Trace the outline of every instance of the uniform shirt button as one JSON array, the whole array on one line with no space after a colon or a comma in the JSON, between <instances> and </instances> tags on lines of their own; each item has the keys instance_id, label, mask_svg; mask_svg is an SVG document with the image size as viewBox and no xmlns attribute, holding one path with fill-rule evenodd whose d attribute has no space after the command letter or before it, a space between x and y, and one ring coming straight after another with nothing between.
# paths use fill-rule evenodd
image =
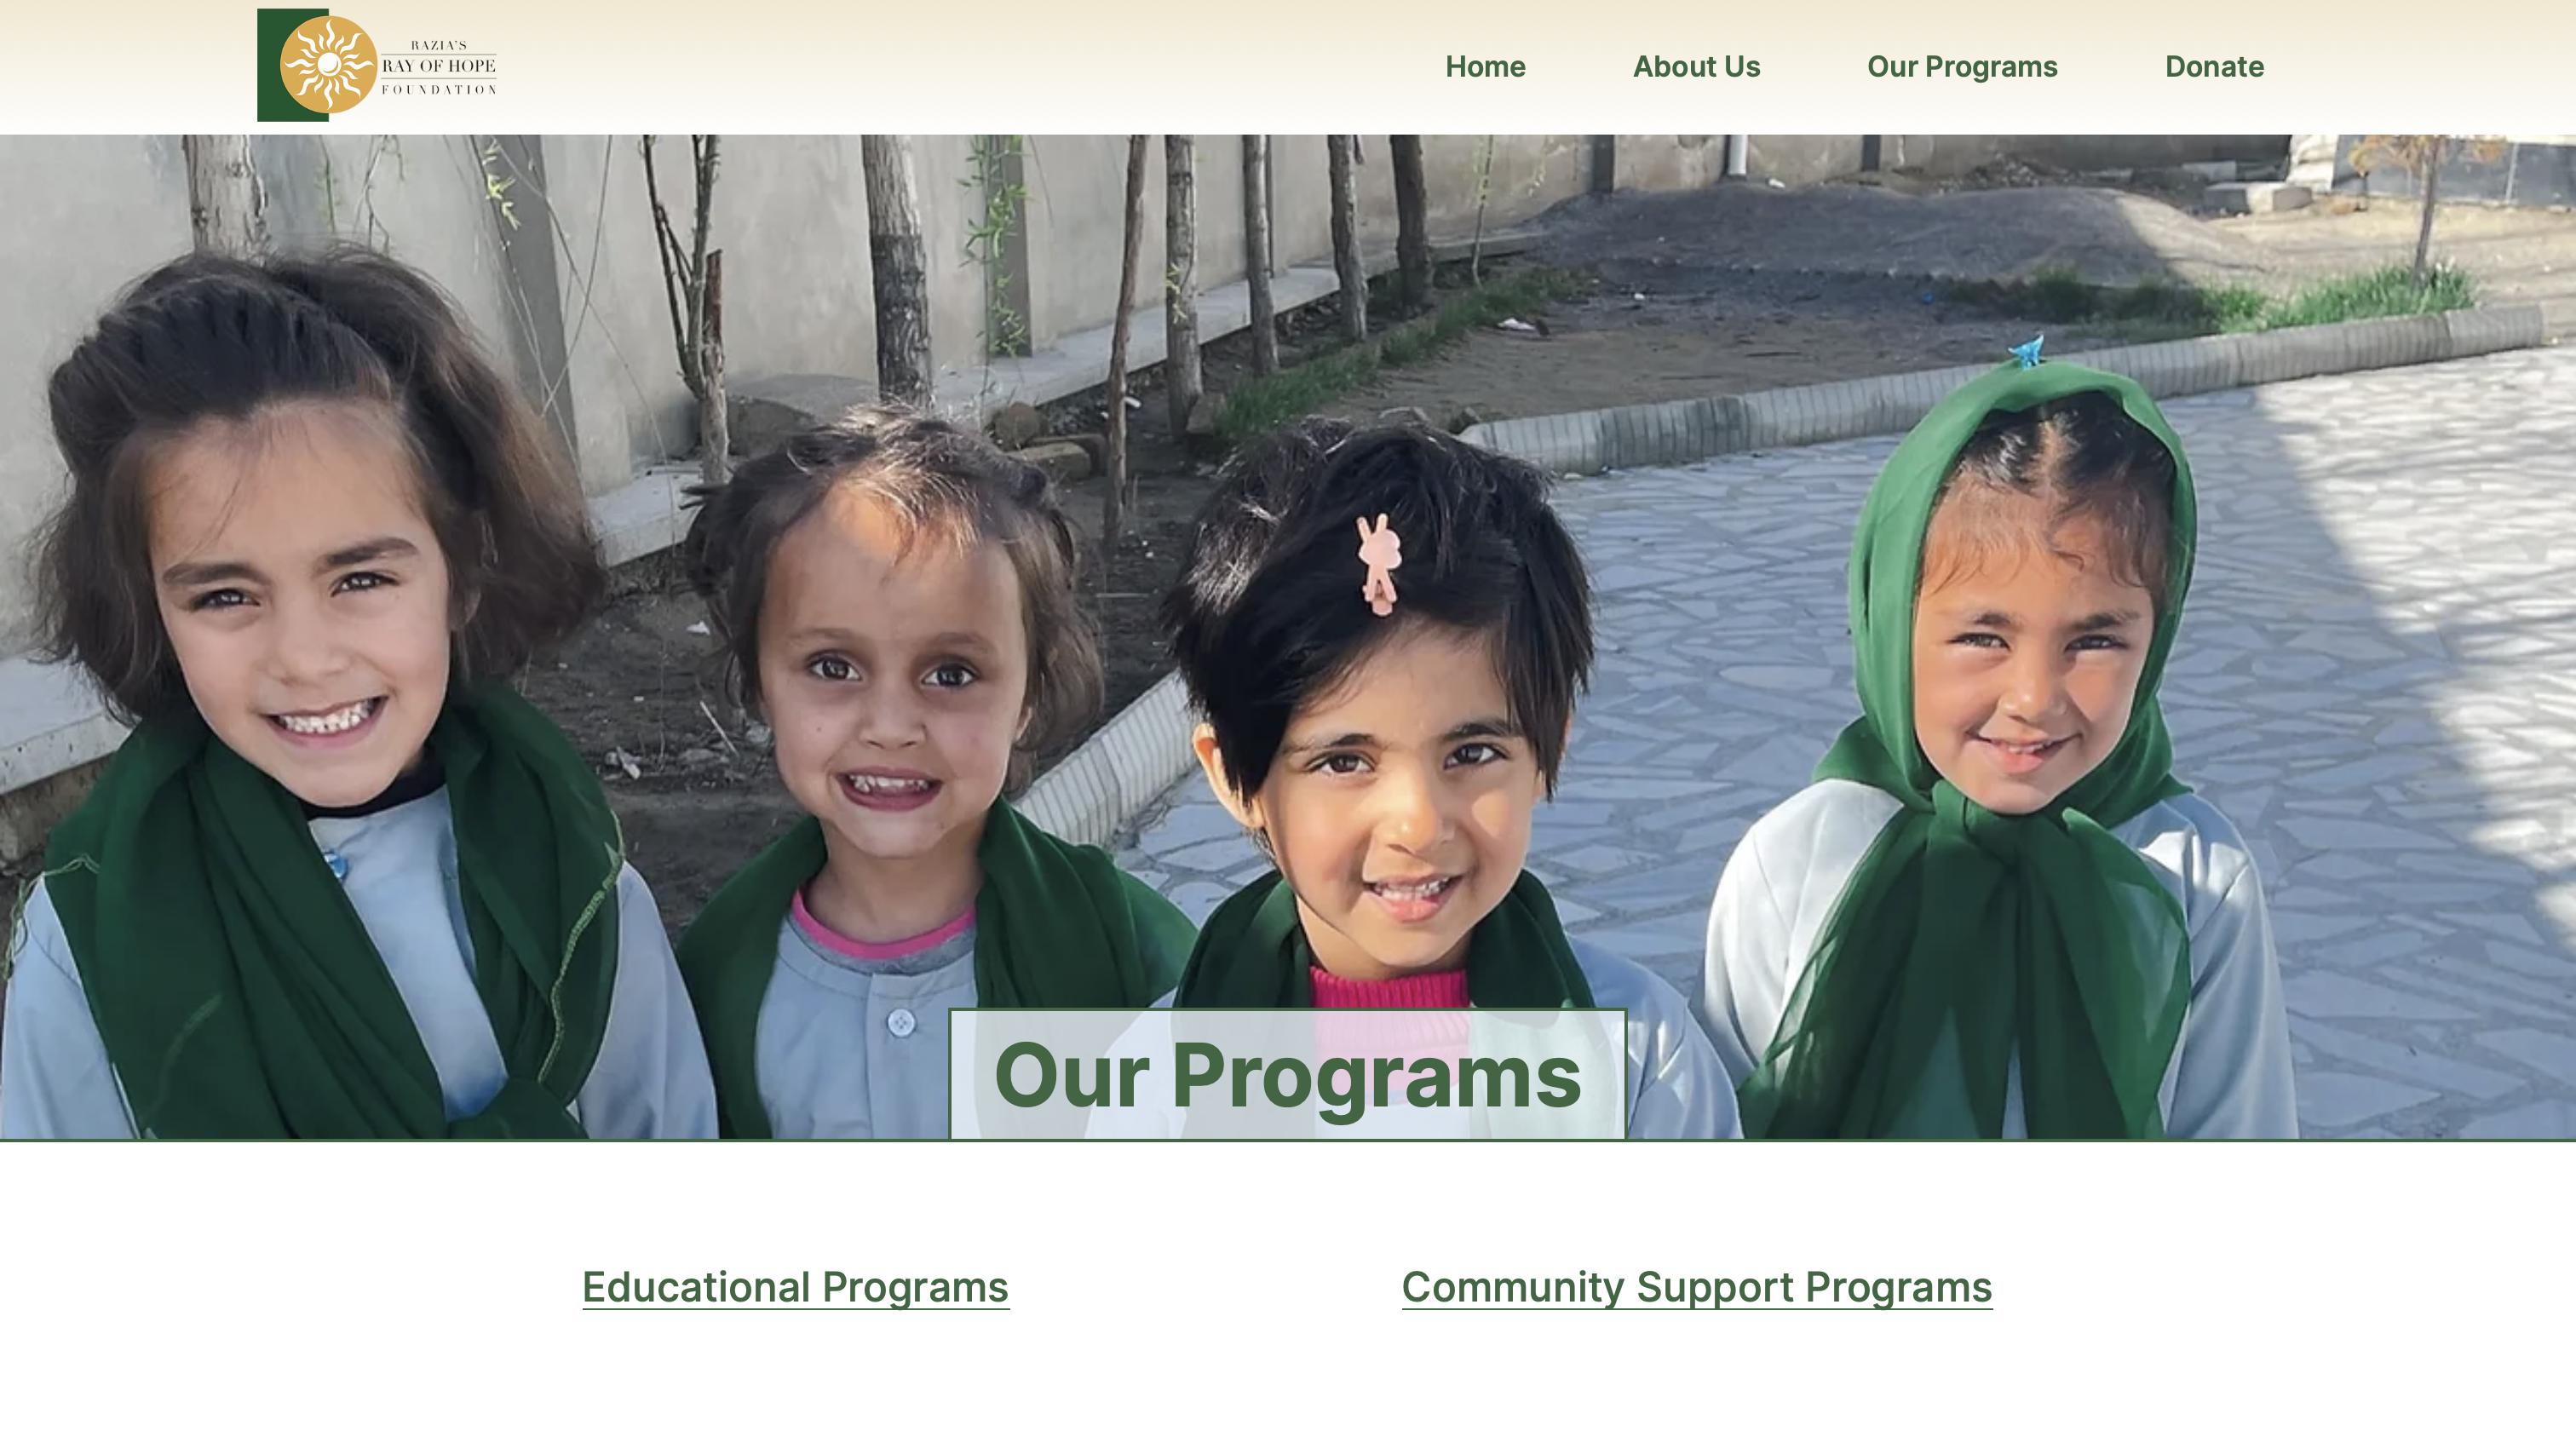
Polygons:
<instances>
[{"instance_id":1,"label":"uniform shirt button","mask_svg":"<svg viewBox=\"0 0 2576 1431\"><path fill-rule=\"evenodd\" d=\"M887 1028L897 1038L907 1037L915 1030L917 1022L914 1014L908 1009L898 1008L890 1013L887 1020Z\"/></svg>"}]
</instances>

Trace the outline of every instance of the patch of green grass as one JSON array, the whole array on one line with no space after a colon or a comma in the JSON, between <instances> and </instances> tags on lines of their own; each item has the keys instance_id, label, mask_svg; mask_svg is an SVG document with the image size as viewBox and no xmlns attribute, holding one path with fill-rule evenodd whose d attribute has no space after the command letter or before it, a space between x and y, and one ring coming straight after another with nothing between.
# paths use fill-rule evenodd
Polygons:
<instances>
[{"instance_id":1,"label":"patch of green grass","mask_svg":"<svg viewBox=\"0 0 2576 1431\"><path fill-rule=\"evenodd\" d=\"M1580 293L1587 283L1582 274L1563 269L1537 268L1458 291L1431 314L1395 326L1370 340L1329 350L1270 377L1253 379L1228 393L1217 419L1217 435L1230 450L1375 381L1384 369L1406 367L1432 358L1475 328L1492 326L1507 317L1532 315L1552 302Z\"/></svg>"},{"instance_id":2,"label":"patch of green grass","mask_svg":"<svg viewBox=\"0 0 2576 1431\"><path fill-rule=\"evenodd\" d=\"M1376 345L1363 343L1330 350L1271 376L1253 379L1227 393L1216 419L1217 435L1230 450L1323 406L1348 391L1374 381L1381 367Z\"/></svg>"},{"instance_id":3,"label":"patch of green grass","mask_svg":"<svg viewBox=\"0 0 2576 1431\"><path fill-rule=\"evenodd\" d=\"M2270 305L2270 301L2258 290L2244 286L2231 286L2209 291L2211 315L2220 331L2243 331L2242 325L2256 320Z\"/></svg>"},{"instance_id":4,"label":"patch of green grass","mask_svg":"<svg viewBox=\"0 0 2576 1431\"><path fill-rule=\"evenodd\" d=\"M2131 287L2098 290L2095 307L2079 325L2084 333L2124 343L2158 342L2239 330L2235 325L2261 312L2267 301L2258 290L2242 286L2199 288L2151 278Z\"/></svg>"},{"instance_id":5,"label":"patch of green grass","mask_svg":"<svg viewBox=\"0 0 2576 1431\"><path fill-rule=\"evenodd\" d=\"M2437 266L2419 286L2409 265L2401 264L2324 280L2277 299L2245 285L2201 287L2152 278L2124 287L2090 285L2069 269L2044 269L2023 280L1954 282L1944 286L1946 298L2122 342L2149 342L2222 333L2256 332L2353 320L2437 313L2474 306L2476 289L2468 274L2447 265Z\"/></svg>"},{"instance_id":6,"label":"patch of green grass","mask_svg":"<svg viewBox=\"0 0 2576 1431\"><path fill-rule=\"evenodd\" d=\"M2433 267L2419 286L2410 265L2399 263L2371 271L2334 277L2308 286L2226 326L2223 331L2238 332L2259 331L2365 319L2436 314L2475 306L2475 283L2467 273L2446 263Z\"/></svg>"}]
</instances>

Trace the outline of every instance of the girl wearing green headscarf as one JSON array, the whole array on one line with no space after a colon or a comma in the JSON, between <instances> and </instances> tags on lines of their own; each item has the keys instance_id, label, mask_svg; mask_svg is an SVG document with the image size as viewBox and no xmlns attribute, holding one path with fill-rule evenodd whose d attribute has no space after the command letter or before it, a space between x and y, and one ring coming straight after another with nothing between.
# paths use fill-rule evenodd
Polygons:
<instances>
[{"instance_id":1,"label":"girl wearing green headscarf","mask_svg":"<svg viewBox=\"0 0 2576 1431\"><path fill-rule=\"evenodd\" d=\"M2034 355L1954 392L1902 441L1865 500L1848 575L1860 718L1841 733L1809 787L1756 822L1728 862L1711 912L1700 1015L1740 1091L1749 1135L1775 1137L2294 1137L2298 1134L2285 1015L2260 878L2242 839L2222 814L2175 779L2157 695L2188 593L2197 529L2191 473L2180 444L2145 392L2127 379Z\"/></svg>"},{"instance_id":2,"label":"girl wearing green headscarf","mask_svg":"<svg viewBox=\"0 0 2576 1431\"><path fill-rule=\"evenodd\" d=\"M82 806L56 829L16 930L0 1060L0 1136L103 1138L712 1136L714 1093L668 941L589 763L506 679L579 625L605 582L579 491L542 426L429 282L388 258L338 253L253 263L193 255L144 278L52 374L49 408L72 484L42 546L37 587L46 651L81 666L117 712L136 722Z\"/></svg>"}]
</instances>

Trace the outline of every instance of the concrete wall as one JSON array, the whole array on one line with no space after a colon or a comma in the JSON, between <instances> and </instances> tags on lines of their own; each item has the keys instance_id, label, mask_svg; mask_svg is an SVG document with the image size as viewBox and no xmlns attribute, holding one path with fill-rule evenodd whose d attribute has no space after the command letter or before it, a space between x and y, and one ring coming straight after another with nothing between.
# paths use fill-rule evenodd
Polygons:
<instances>
[{"instance_id":1,"label":"concrete wall","mask_svg":"<svg viewBox=\"0 0 2576 1431\"><path fill-rule=\"evenodd\" d=\"M680 380L637 136L400 136L261 134L252 141L279 243L367 242L417 266L437 280L573 444L584 486L595 495L626 485L642 464L681 458L694 446L694 408ZM0 193L8 196L0 253L14 279L0 326L0 544L0 657L23 650L28 591L19 545L59 494L60 469L40 398L45 378L122 286L190 244L185 176L177 138L163 137L0 137ZM872 375L874 344L865 198L856 136L738 137L723 145L710 242L725 251L727 370L736 381L800 374ZM1029 137L1023 164L1027 282L1018 302L1037 349L1109 324L1116 297L1126 140L1114 135ZM986 361L987 275L964 251L986 209L969 136L914 136L915 195L924 233L935 364L968 374ZM1499 231L1588 188L1588 137L1548 135L1483 137L1426 136L1425 166L1434 235L1464 238L1475 220L1480 169L1487 169L1486 228ZM1330 263L1327 162L1321 135L1273 138L1273 232L1275 267ZM1197 277L1204 290L1240 280L1244 269L1240 135L1196 135ZM1723 151L1716 136L1639 136L1619 141L1622 187L1691 187L1713 180ZM1388 141L1363 135L1357 177L1364 248L1391 254L1397 229ZM1164 145L1150 142L1140 302L1155 301L1163 265ZM687 136L657 139L657 173L663 202L684 230L693 198Z\"/></svg>"},{"instance_id":2,"label":"concrete wall","mask_svg":"<svg viewBox=\"0 0 2576 1431\"><path fill-rule=\"evenodd\" d=\"M1816 183L1863 172L1863 138L1849 135L1748 135L1746 170L1750 176L1794 185ZM1882 168L1894 167L1893 163L1882 159ZM1722 135L1719 164L1722 173Z\"/></svg>"},{"instance_id":3,"label":"concrete wall","mask_svg":"<svg viewBox=\"0 0 2576 1431\"><path fill-rule=\"evenodd\" d=\"M1241 135L1196 135L1192 170L1195 192L1195 277L1200 290L1242 281L1246 272L1243 156Z\"/></svg>"},{"instance_id":4,"label":"concrete wall","mask_svg":"<svg viewBox=\"0 0 2576 1431\"><path fill-rule=\"evenodd\" d=\"M2462 153L2445 158L2437 179L2437 200L2447 203L2470 203L2529 208L2576 209L2576 135L2517 135L2495 137L2492 158ZM2336 137L2331 183L2340 192L2409 199L2419 195L2414 176L2397 165L2382 162L2365 176L2352 162L2367 136L2345 135Z\"/></svg>"},{"instance_id":5,"label":"concrete wall","mask_svg":"<svg viewBox=\"0 0 2576 1431\"><path fill-rule=\"evenodd\" d=\"M2007 156L2061 170L2078 172L2120 168L2166 168L2192 162L2228 160L2279 165L2287 159L2290 136L2170 135L1880 135L1879 170L1902 170L1937 179L1955 178ZM1861 173L1864 169L1864 137L1853 135L1750 135L1747 170L1752 177L1792 184L1817 183ZM1629 161L1624 148L1620 158L1623 180Z\"/></svg>"},{"instance_id":6,"label":"concrete wall","mask_svg":"<svg viewBox=\"0 0 2576 1431\"><path fill-rule=\"evenodd\" d=\"M1033 136L1027 142L1026 178L1030 256L1030 326L1037 345L1107 323L1112 315L1120 247L1126 136ZM1272 221L1274 269L1330 261L1329 174L1325 140L1317 134L1272 137ZM1489 229L1516 223L1584 190L1588 174L1585 136L1497 136L1486 208ZM1194 135L1197 199L1196 272L1202 290L1242 279L1244 269L1240 135ZM1469 136L1427 136L1424 145L1427 200L1434 232L1462 237L1472 228L1485 140ZM1355 177L1363 247L1391 252L1397 230L1391 160L1386 135L1362 135ZM1165 147L1158 136L1149 143L1140 301L1150 301L1164 261ZM1682 159L1659 160L1671 136L1622 141L1622 171L1632 158L1657 176L1640 187L1673 187L1705 182L1712 173Z\"/></svg>"},{"instance_id":7,"label":"concrete wall","mask_svg":"<svg viewBox=\"0 0 2576 1431\"><path fill-rule=\"evenodd\" d=\"M10 543L8 558L0 561L0 637L9 651L24 648L21 618L29 599L27 572L18 545L58 497L60 466L45 411L43 383L105 300L154 263L188 247L189 227L185 174L176 137L143 138L0 138L0 194L7 195L8 221L0 224L0 271L13 275L6 301L8 321L0 323L0 539Z\"/></svg>"},{"instance_id":8,"label":"concrete wall","mask_svg":"<svg viewBox=\"0 0 2576 1431\"><path fill-rule=\"evenodd\" d=\"M683 453L693 439L694 421L679 373L637 136L557 136L544 144L554 222L566 236L558 269L568 368L567 379L584 485L596 491L621 479L642 456ZM777 269L731 248L727 249L728 329L737 353L750 351L741 332L762 329L762 290L775 284ZM680 205L675 222L685 225L691 184L685 136L658 136L654 171L666 206ZM814 294L818 305L832 305L848 289L849 277L837 275L837 283ZM721 235L737 228L730 213L710 223ZM868 340L864 330L843 348L856 354ZM739 178L739 168L717 180L722 195L729 178ZM750 156L736 153L731 162L744 168ZM818 147L837 157L837 144ZM864 213L863 198L849 208Z\"/></svg>"},{"instance_id":9,"label":"concrete wall","mask_svg":"<svg viewBox=\"0 0 2576 1431\"><path fill-rule=\"evenodd\" d=\"M2064 170L2172 167L2191 162L2233 160L2279 164L2287 160L2288 135L1938 135L1882 136L1881 167L1910 169L1935 178L1956 177L2006 155Z\"/></svg>"},{"instance_id":10,"label":"concrete wall","mask_svg":"<svg viewBox=\"0 0 2576 1431\"><path fill-rule=\"evenodd\" d=\"M1042 347L1069 334L1108 324L1113 316L1121 251L1127 136L1033 136L1028 140L1024 182L1030 243L1032 342ZM1196 193L1194 262L1197 285L1203 290L1243 279L1245 265L1240 135L1193 135L1193 176ZM1160 135L1148 141L1138 303L1156 302L1166 264L1166 145ZM1314 250L1292 245L1284 231L1288 215L1281 196L1274 195L1274 268L1314 259ZM1321 138L1311 145L1317 204L1326 193ZM1273 153L1274 172L1304 166L1301 156ZM1274 139L1274 150L1292 148L1294 139ZM1328 231L1322 249L1329 255Z\"/></svg>"},{"instance_id":11,"label":"concrete wall","mask_svg":"<svg viewBox=\"0 0 2576 1431\"><path fill-rule=\"evenodd\" d=\"M636 136L560 136L546 140L550 189L563 234L557 267L584 483L595 491L622 484L638 462L682 456L694 443L694 407L682 383ZM875 361L865 196L856 136L821 136L789 141L743 138L727 141L721 152L710 244L725 251L725 323L729 376L744 380L790 373L873 373ZM962 364L981 352L982 276L961 259L967 199L954 181L967 145L961 137L922 137L914 142L915 196L924 230L934 361ZM656 140L656 170L662 200L685 239L693 182L685 134Z\"/></svg>"},{"instance_id":12,"label":"concrete wall","mask_svg":"<svg viewBox=\"0 0 2576 1431\"><path fill-rule=\"evenodd\" d=\"M1585 192L1588 183L1589 137L1580 135L1494 136L1487 201L1487 227L1499 228ZM1463 234L1474 224L1480 170L1486 167L1484 136L1424 136L1423 153L1430 226L1438 234ZM1364 231L1381 230L1391 248L1396 221L1391 153L1386 135L1363 135L1358 187ZM1621 139L1623 160L1632 150L1642 156L1652 148L1644 139Z\"/></svg>"},{"instance_id":13,"label":"concrete wall","mask_svg":"<svg viewBox=\"0 0 2576 1431\"><path fill-rule=\"evenodd\" d=\"M1274 263L1283 269L1304 256L1319 256L1316 261L1331 262L1329 161L1326 139L1320 135L1278 135L1271 138ZM1363 218L1362 240L1365 247L1372 234ZM1390 252L1393 244L1391 220L1384 241Z\"/></svg>"},{"instance_id":14,"label":"concrete wall","mask_svg":"<svg viewBox=\"0 0 2576 1431\"><path fill-rule=\"evenodd\" d=\"M1621 189L1668 190L1698 188L1717 182L1724 173L1725 135L1648 135L1619 137L1614 169L1615 188Z\"/></svg>"}]
</instances>

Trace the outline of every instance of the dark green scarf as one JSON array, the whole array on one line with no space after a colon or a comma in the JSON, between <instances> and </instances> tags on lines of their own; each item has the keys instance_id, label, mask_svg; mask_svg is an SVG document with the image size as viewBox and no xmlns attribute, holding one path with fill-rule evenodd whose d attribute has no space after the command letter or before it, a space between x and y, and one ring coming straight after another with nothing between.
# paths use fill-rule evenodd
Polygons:
<instances>
[{"instance_id":1,"label":"dark green scarf","mask_svg":"<svg viewBox=\"0 0 2576 1431\"><path fill-rule=\"evenodd\" d=\"M1860 781L1903 803L1854 872L1801 977L1765 1059L1740 1091L1749 1136L1993 1137L2001 1134L2009 1064L2017 1050L2026 1127L2032 1137L2155 1137L2163 1133L2158 1097L2189 1000L2189 948L2182 912L2139 855L2108 831L2185 788L2170 775L2170 744L2155 696L2187 595L2196 531L2194 492L2180 443L2144 391L2127 379L2066 363L2003 367L1962 387L1915 427L1880 473L1861 514L1848 580L1861 718L1842 732L1816 777ZM2110 394L2172 453L2176 469L2171 574L2125 733L2109 757L2043 812L2012 818L1977 807L1935 772L1918 744L1913 721L1912 636L1922 551L1936 496L1958 454L1990 412L2016 412L2086 391Z\"/></svg>"},{"instance_id":2,"label":"dark green scarf","mask_svg":"<svg viewBox=\"0 0 2576 1431\"><path fill-rule=\"evenodd\" d=\"M1302 927L1293 890L1275 870L1226 899L1205 922L1176 994L1175 1007L1205 1009L1271 1009L1312 1007L1311 950ZM1480 1008L1523 1009L1592 1008L1592 996L1547 891L1537 878L1524 870L1505 899L1476 925L1470 937L1466 971L1471 1004Z\"/></svg>"},{"instance_id":3,"label":"dark green scarf","mask_svg":"<svg viewBox=\"0 0 2576 1431\"><path fill-rule=\"evenodd\" d=\"M113 757L87 803L54 832L45 879L105 1045L143 1135L162 1137L581 1137L569 1112L601 1045L616 973L622 839L598 782L558 728L504 685L454 690L428 741L445 771L475 975L509 1078L485 1111L450 1124L436 1070L391 976L315 842L296 799L225 745L194 715L140 725Z\"/></svg>"},{"instance_id":4,"label":"dark green scarf","mask_svg":"<svg viewBox=\"0 0 2576 1431\"><path fill-rule=\"evenodd\" d=\"M1142 1008L1165 991L1145 962L1155 938L1144 922L1166 918L1185 928L1187 919L1165 902L1131 900L1128 882L1105 851L1060 840L1026 820L1005 800L993 802L976 850L983 881L977 897L973 967L979 1008ZM780 930L793 898L824 868L826 849L821 823L809 815L760 853L722 888L682 937L678 958L704 1037L716 1085L721 1137L766 1138L772 1134L757 1080L757 1020L778 956Z\"/></svg>"}]
</instances>

